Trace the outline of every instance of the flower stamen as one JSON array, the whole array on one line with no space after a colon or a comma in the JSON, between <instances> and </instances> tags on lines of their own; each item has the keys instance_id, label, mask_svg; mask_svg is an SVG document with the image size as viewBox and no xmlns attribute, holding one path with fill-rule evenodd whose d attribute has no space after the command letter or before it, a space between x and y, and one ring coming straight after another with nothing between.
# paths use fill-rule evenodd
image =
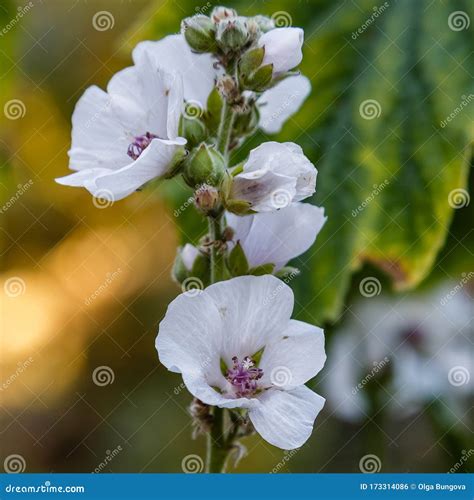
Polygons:
<instances>
[{"instance_id":1,"label":"flower stamen","mask_svg":"<svg viewBox=\"0 0 474 500\"><path fill-rule=\"evenodd\" d=\"M255 366L255 362L247 355L240 363L237 356L232 357L233 367L227 370L226 379L231 383L235 390L237 397L245 397L253 395L257 392L257 382L263 375L263 370Z\"/></svg>"},{"instance_id":2,"label":"flower stamen","mask_svg":"<svg viewBox=\"0 0 474 500\"><path fill-rule=\"evenodd\" d=\"M140 136L136 136L134 141L128 147L127 153L133 160L137 160L142 153L149 145L153 139L158 138L158 136L150 132L146 132L145 134Z\"/></svg>"}]
</instances>

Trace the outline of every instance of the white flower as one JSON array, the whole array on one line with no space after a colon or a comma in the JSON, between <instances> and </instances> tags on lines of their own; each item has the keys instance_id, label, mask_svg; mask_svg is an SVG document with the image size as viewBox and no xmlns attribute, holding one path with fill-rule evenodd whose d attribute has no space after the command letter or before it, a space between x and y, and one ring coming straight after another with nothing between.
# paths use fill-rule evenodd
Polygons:
<instances>
[{"instance_id":1,"label":"white flower","mask_svg":"<svg viewBox=\"0 0 474 500\"><path fill-rule=\"evenodd\" d=\"M177 71L182 75L184 86L184 100L197 103L204 109L206 105L207 99L214 86L215 79L219 76L220 72L215 66L215 61L210 54L201 54L193 53L182 35L170 35L159 41L146 41L139 43L133 52L133 59L137 63L147 58L152 59L156 65L168 71ZM297 75L286 78L262 94L257 101L261 112L260 123L260 128L269 134L278 133L288 118L297 112L311 91L311 84L305 76Z\"/></svg>"},{"instance_id":2,"label":"white flower","mask_svg":"<svg viewBox=\"0 0 474 500\"><path fill-rule=\"evenodd\" d=\"M209 286L201 293L192 297L181 293L171 304L160 326L156 344L160 360L170 371L181 373L186 386L191 393L206 404L227 408L246 408L255 428L269 443L284 449L298 448L310 437L315 419L324 404L324 399L303 385L322 369L325 359L323 331L315 326L291 319L294 301L293 293L289 287L275 277L269 275L259 277L243 276ZM227 365L227 372L221 371L221 360ZM257 353L262 352L260 362L254 363Z\"/></svg>"},{"instance_id":3,"label":"white flower","mask_svg":"<svg viewBox=\"0 0 474 500\"><path fill-rule=\"evenodd\" d=\"M299 65L302 60L302 47L304 39L304 31L300 28L286 27L273 29L267 32L260 37L258 41L258 45L265 48L265 52L262 65L273 64L273 75L278 76L289 71Z\"/></svg>"},{"instance_id":4,"label":"white flower","mask_svg":"<svg viewBox=\"0 0 474 500\"><path fill-rule=\"evenodd\" d=\"M95 86L88 88L77 104L72 117L72 146L69 152L71 169L78 172L56 180L59 184L85 187L95 196L109 198L113 201L126 197L151 179L167 173L177 152L187 141L177 135L183 104L182 76L158 68L152 59L145 57L138 64L116 73L109 83L106 92Z\"/></svg>"},{"instance_id":5,"label":"white flower","mask_svg":"<svg viewBox=\"0 0 474 500\"><path fill-rule=\"evenodd\" d=\"M232 214L227 214L227 223L234 231L234 241L239 241L251 267L255 267L267 263L274 263L276 272L290 260L302 254L312 246L318 234L325 222L324 209L305 203L293 203L289 206L277 211L245 216L239 216Z\"/></svg>"},{"instance_id":6,"label":"white flower","mask_svg":"<svg viewBox=\"0 0 474 500\"><path fill-rule=\"evenodd\" d=\"M308 160L299 146L293 143L266 142L251 151L247 160L243 166L243 171L235 176L232 183L230 198L234 200L242 200L248 202L252 210L256 212L267 212L287 207L294 201L300 201L312 195L315 191L317 171L313 164Z\"/></svg>"},{"instance_id":7,"label":"white flower","mask_svg":"<svg viewBox=\"0 0 474 500\"><path fill-rule=\"evenodd\" d=\"M472 372L472 357L469 351L473 339L472 320L472 305L464 293L459 292L443 305L442 299L453 289L452 283L447 285L427 295L415 295L396 300L380 297L367 299L351 308L352 313L348 321L349 325L338 331L331 347L330 362L327 367L326 388L329 395L328 402L341 418L354 421L364 418L369 410L366 385L371 383L380 388L380 374L385 373L386 384L381 394L387 398L387 406L396 417L408 416L430 401L440 397L446 401L452 409L462 402L462 397L474 390L472 382L455 387L450 380L450 370L459 369L459 375L467 378Z\"/></svg>"}]
</instances>

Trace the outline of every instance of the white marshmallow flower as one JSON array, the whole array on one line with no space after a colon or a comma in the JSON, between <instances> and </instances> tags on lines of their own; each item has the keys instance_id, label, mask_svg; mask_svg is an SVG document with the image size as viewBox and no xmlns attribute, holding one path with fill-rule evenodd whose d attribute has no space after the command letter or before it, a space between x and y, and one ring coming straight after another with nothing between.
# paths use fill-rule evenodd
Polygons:
<instances>
[{"instance_id":1,"label":"white marshmallow flower","mask_svg":"<svg viewBox=\"0 0 474 500\"><path fill-rule=\"evenodd\" d=\"M210 54L199 54L192 52L182 34L168 36L159 41L146 41L139 43L133 52L133 60L137 64L146 59L150 59L166 71L176 71L182 76L184 84L184 97L186 101L199 105L201 109L205 108L208 97L214 87L215 80L221 73L215 66L215 61ZM260 112L260 118L259 127L265 132L271 134L278 133L288 118L298 111L301 106L311 92L311 85L309 79L301 75L293 75L283 80L261 94L257 100Z\"/></svg>"},{"instance_id":2,"label":"white marshmallow flower","mask_svg":"<svg viewBox=\"0 0 474 500\"><path fill-rule=\"evenodd\" d=\"M167 174L175 158L187 141L178 135L179 122L183 107L183 86L181 76L174 72L169 72L159 68L153 59L145 57L138 64L118 72L110 81L106 92L95 86L88 88L78 102L72 117L72 146L69 152L71 169L77 172L55 180L59 183L70 186L83 186L95 196L115 201L126 197L154 178Z\"/></svg>"},{"instance_id":3,"label":"white marshmallow flower","mask_svg":"<svg viewBox=\"0 0 474 500\"><path fill-rule=\"evenodd\" d=\"M282 28L275 28L265 33L259 38L258 43L259 47L263 47L265 52L262 65L273 64L273 76L277 77L293 69L301 63L303 57L302 52L302 47L304 39L304 32L301 28L287 27Z\"/></svg>"},{"instance_id":4,"label":"white marshmallow flower","mask_svg":"<svg viewBox=\"0 0 474 500\"><path fill-rule=\"evenodd\" d=\"M234 241L239 242L244 252L250 267L255 267L269 263L275 264L274 271L278 271L292 259L297 257L309 249L315 241L317 236L325 222L324 209L305 203L293 203L287 207L277 211L244 216L238 216L231 213L227 214L227 223L234 231Z\"/></svg>"},{"instance_id":5,"label":"white marshmallow flower","mask_svg":"<svg viewBox=\"0 0 474 500\"><path fill-rule=\"evenodd\" d=\"M266 142L251 151L247 160L243 165L242 171L233 178L229 199L246 202L251 210L255 212L268 212L287 207L293 202L300 201L310 196L315 192L317 171L314 166L304 154L300 146L289 142L284 143Z\"/></svg>"},{"instance_id":6,"label":"white marshmallow flower","mask_svg":"<svg viewBox=\"0 0 474 500\"><path fill-rule=\"evenodd\" d=\"M180 294L169 306L164 319L160 323L156 346L161 363L171 371L181 373L185 384L191 394L206 404L226 408L245 408L257 432L270 443L283 449L293 449L301 446L310 437L316 417L324 405L324 399L303 385L321 370L325 362L324 335L321 329L306 323L291 319L294 302L293 292L286 284L271 275L257 277L244 276L211 285L199 294ZM223 362L226 367L225 372L221 367Z\"/></svg>"}]
</instances>

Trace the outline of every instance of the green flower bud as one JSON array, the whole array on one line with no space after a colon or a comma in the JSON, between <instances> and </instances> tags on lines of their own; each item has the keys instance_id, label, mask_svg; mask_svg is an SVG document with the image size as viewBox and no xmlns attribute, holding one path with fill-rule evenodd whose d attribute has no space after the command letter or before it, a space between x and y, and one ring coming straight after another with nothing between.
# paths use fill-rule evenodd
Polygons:
<instances>
[{"instance_id":1,"label":"green flower bud","mask_svg":"<svg viewBox=\"0 0 474 500\"><path fill-rule=\"evenodd\" d=\"M236 51L243 47L249 41L249 32L245 18L240 17L236 17L223 20L218 24L216 38L217 42L224 52Z\"/></svg>"},{"instance_id":2,"label":"green flower bud","mask_svg":"<svg viewBox=\"0 0 474 500\"><path fill-rule=\"evenodd\" d=\"M191 118L184 115L181 120L181 136L185 137L188 142L188 146L194 147L204 141L207 135L207 131L205 126L203 122L198 118Z\"/></svg>"},{"instance_id":3,"label":"green flower bud","mask_svg":"<svg viewBox=\"0 0 474 500\"><path fill-rule=\"evenodd\" d=\"M273 73L273 65L270 64L262 66L265 50L263 47L248 50L241 58L239 64L239 76L240 82L244 89L260 92L266 90L272 81Z\"/></svg>"},{"instance_id":4,"label":"green flower bud","mask_svg":"<svg viewBox=\"0 0 474 500\"><path fill-rule=\"evenodd\" d=\"M253 133L258 127L260 117L256 104L251 104L246 110L241 113L237 114L234 122L234 126L235 136L240 137L247 136Z\"/></svg>"},{"instance_id":5,"label":"green flower bud","mask_svg":"<svg viewBox=\"0 0 474 500\"><path fill-rule=\"evenodd\" d=\"M207 101L206 110L203 116L204 121L211 134L214 135L217 133L220 123L222 112L223 100L219 92L215 86L209 95Z\"/></svg>"},{"instance_id":6,"label":"green flower bud","mask_svg":"<svg viewBox=\"0 0 474 500\"><path fill-rule=\"evenodd\" d=\"M237 12L233 9L220 6L213 8L210 18L211 17L212 21L217 24L221 21L225 20L226 19L237 17Z\"/></svg>"},{"instance_id":7,"label":"green flower bud","mask_svg":"<svg viewBox=\"0 0 474 500\"><path fill-rule=\"evenodd\" d=\"M185 163L184 167L183 176L187 184L194 188L206 184L213 186L219 185L225 173L225 161L221 154L217 151L215 147L202 142L191 154Z\"/></svg>"},{"instance_id":8,"label":"green flower bud","mask_svg":"<svg viewBox=\"0 0 474 500\"><path fill-rule=\"evenodd\" d=\"M215 39L215 25L208 16L198 14L192 17L189 17L183 20L181 26L181 31L190 47L197 52L215 52L217 45Z\"/></svg>"}]
</instances>

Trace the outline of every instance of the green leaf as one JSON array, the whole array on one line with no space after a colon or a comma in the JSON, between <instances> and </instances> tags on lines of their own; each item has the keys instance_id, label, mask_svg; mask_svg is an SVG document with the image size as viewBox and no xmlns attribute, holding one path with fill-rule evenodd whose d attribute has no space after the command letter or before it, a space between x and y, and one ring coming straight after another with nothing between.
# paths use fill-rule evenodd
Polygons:
<instances>
[{"instance_id":1,"label":"green leaf","mask_svg":"<svg viewBox=\"0 0 474 500\"><path fill-rule=\"evenodd\" d=\"M239 242L237 242L227 258L227 266L230 273L232 277L246 275L249 270L249 265L247 259L243 250Z\"/></svg>"},{"instance_id":2,"label":"green leaf","mask_svg":"<svg viewBox=\"0 0 474 500\"><path fill-rule=\"evenodd\" d=\"M248 274L256 276L260 276L270 274L272 274L275 266L275 264L269 263L251 268L248 272Z\"/></svg>"},{"instance_id":3,"label":"green leaf","mask_svg":"<svg viewBox=\"0 0 474 500\"><path fill-rule=\"evenodd\" d=\"M309 31L318 33L308 41L306 67L301 72L313 75L313 97L304 106L312 112L307 121L314 126L305 134L313 137L304 145L305 153L316 156L320 149L324 153L318 165L319 172L316 204L325 207L328 220L317 240L315 250L306 265L313 272L304 274L302 288L313 288L313 300L304 306L310 315L321 321L337 319L342 309L353 272L369 261L387 273L397 290L415 287L427 276L446 237L453 212L449 199L452 190L465 188L473 134L473 105L466 105L457 113L461 101L472 92L472 80L467 69L474 67L472 47L472 30L452 30L447 23L454 10L464 11L473 19L473 2L441 2L401 0L388 6L377 17L373 17L373 2L363 0L356 3L339 3ZM444 126L443 121L454 112L456 117ZM318 71L314 75L314 61L318 61ZM362 25L367 27L361 33L356 32Z\"/></svg>"}]
</instances>

